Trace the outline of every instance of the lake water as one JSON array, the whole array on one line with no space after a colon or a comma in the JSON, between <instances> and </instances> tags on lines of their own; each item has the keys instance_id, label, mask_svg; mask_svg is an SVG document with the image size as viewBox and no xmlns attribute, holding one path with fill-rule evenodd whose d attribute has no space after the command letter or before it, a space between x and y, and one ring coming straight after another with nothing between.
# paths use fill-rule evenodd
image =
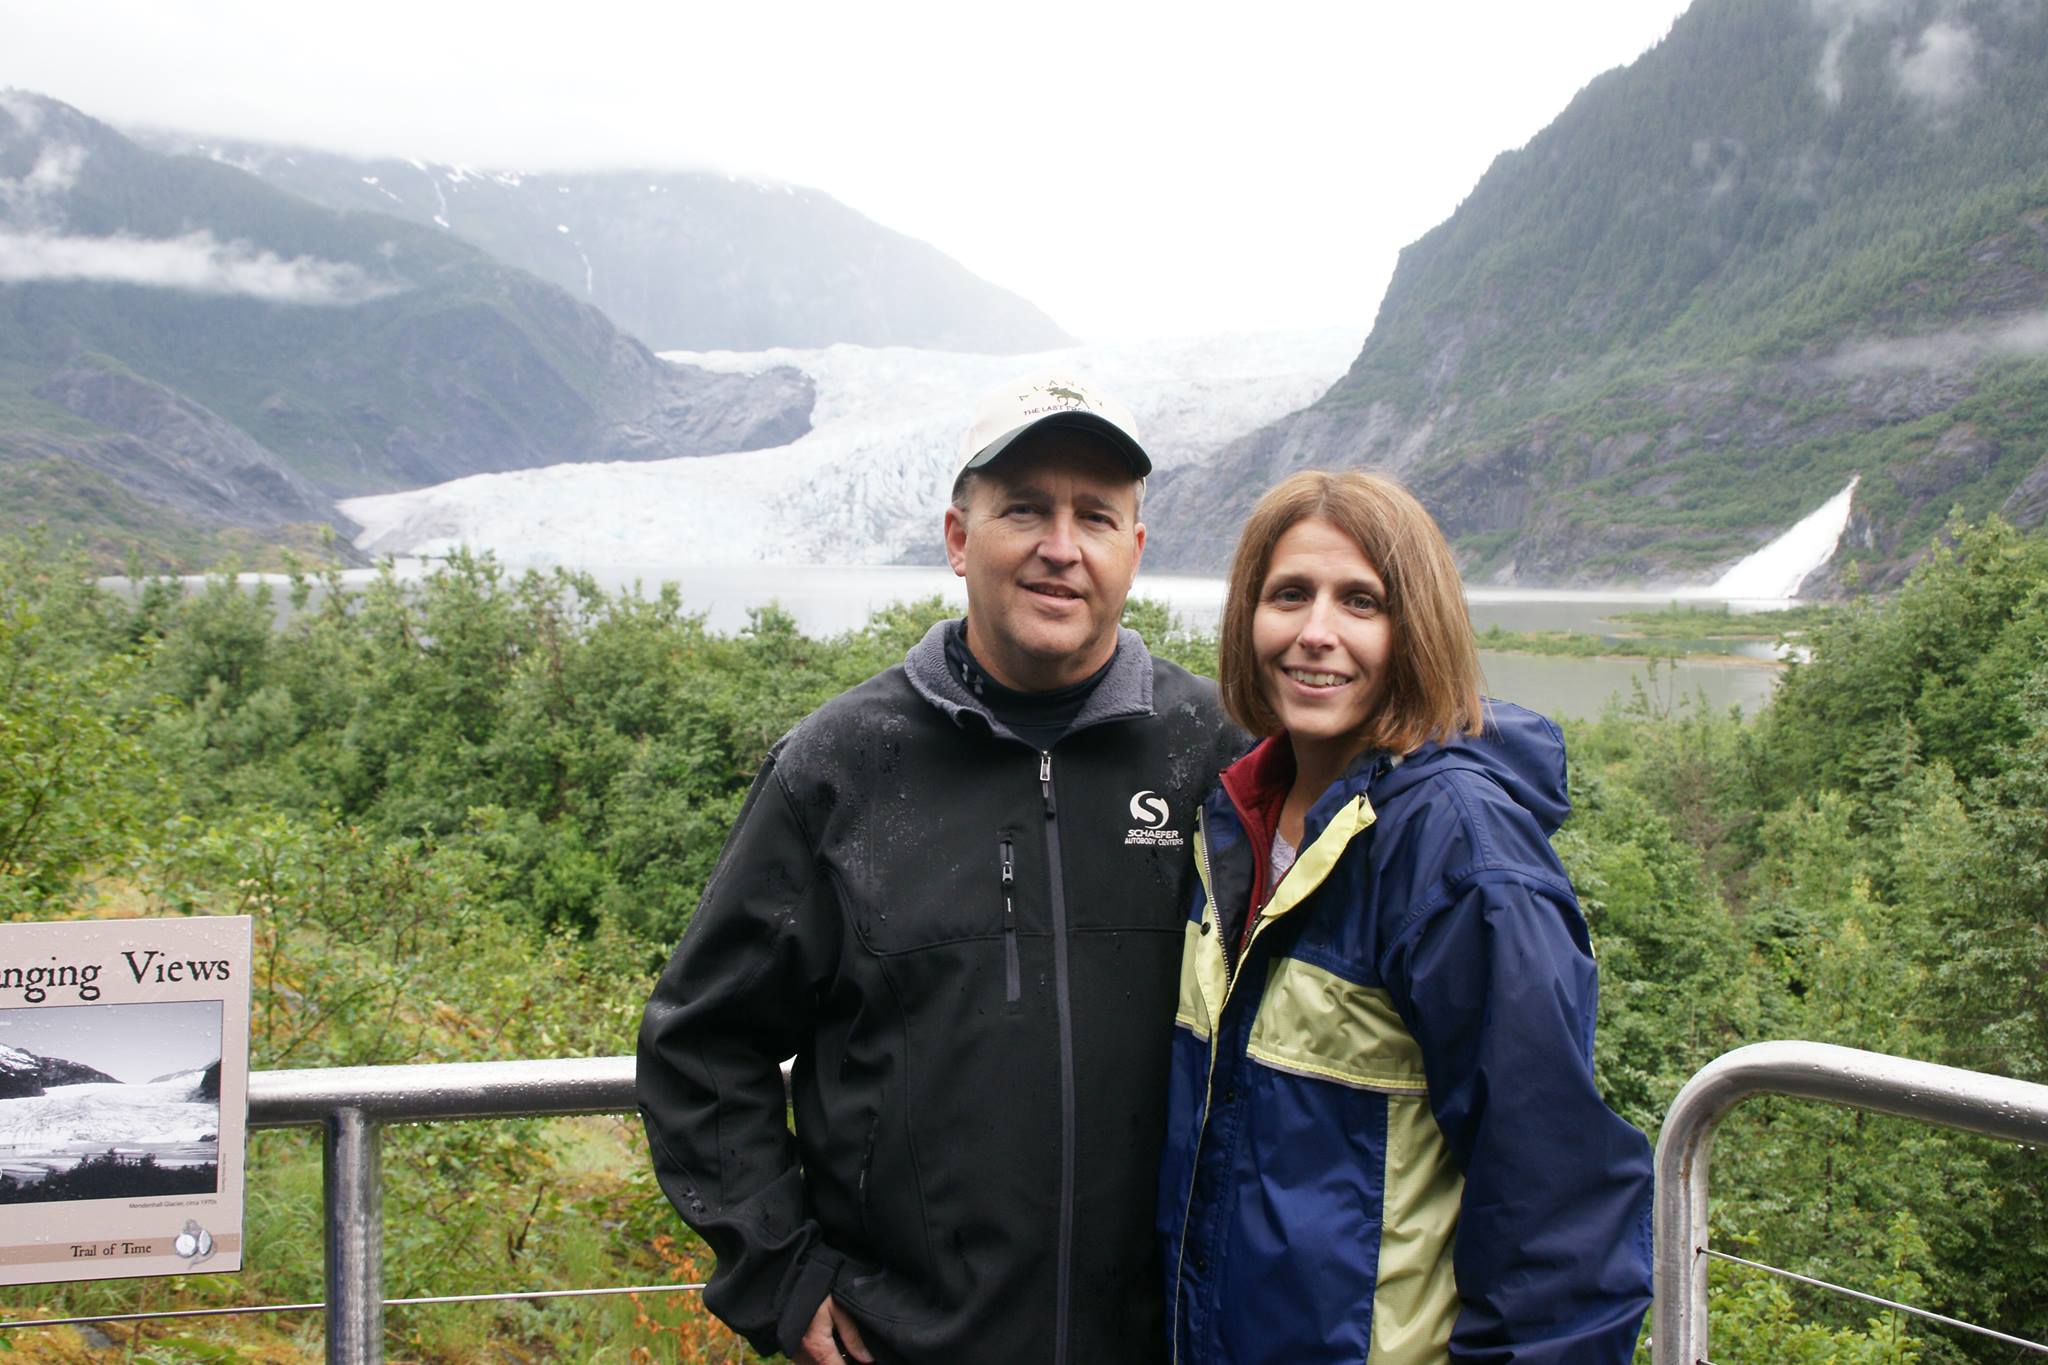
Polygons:
<instances>
[{"instance_id":1,"label":"lake water","mask_svg":"<svg viewBox=\"0 0 2048 1365\"><path fill-rule=\"evenodd\" d=\"M873 611L893 603L936 595L964 608L962 581L944 567L749 564L718 566L613 565L592 570L599 583L618 590L638 583L650 594L663 582L676 582L687 609L704 613L712 630L729 632L746 626L749 610L774 601L791 614L807 634L827 635L860 627ZM1656 664L1629 658L1576 658L1481 652L1488 692L1558 718L1592 719L1616 698L1628 700L1639 686L1665 707L1705 705L1718 710L1735 704L1751 715L1769 699L1778 675L1768 643L1740 646L1741 659L1684 659ZM1727 599L1704 597L1698 589L1663 592L1474 588L1467 596L1476 629L1565 630L1616 638L1620 629L1607 618L1619 611L1658 609L1677 601L1710 607ZM1220 578L1141 574L1133 594L1163 600L1190 628L1213 629L1220 614L1224 584ZM416 576L431 569L431 563L414 560L396 564L402 576ZM1728 603L1736 611L1784 606L1779 600ZM372 571L345 572L344 582L363 582Z\"/></svg>"},{"instance_id":2,"label":"lake water","mask_svg":"<svg viewBox=\"0 0 2048 1365\"><path fill-rule=\"evenodd\" d=\"M860 627L872 612L891 603L937 595L964 608L962 581L944 567L764 565L614 568L599 571L600 579L614 586L675 580L691 610L705 612L712 629L731 630L745 626L749 609L775 600L810 633L828 634ZM1716 709L1739 704L1750 715L1768 700L1778 676L1770 644L1760 642L1733 650L1743 661L1721 659L1650 663L1628 658L1576 658L1481 652L1489 693L1556 717L1593 718L1614 698L1630 699L1639 684L1664 706L1705 704ZM1620 631L1607 617L1621 611L1658 609L1681 599L1693 605L1717 605L1720 600L1658 592L1586 592L1484 588L1471 590L1467 598L1476 629L1565 630L1616 638ZM1163 600L1190 628L1213 629L1220 616L1224 587L1221 578L1140 574L1133 594ZM1783 606L1781 601L1730 603L1735 610Z\"/></svg>"}]
</instances>

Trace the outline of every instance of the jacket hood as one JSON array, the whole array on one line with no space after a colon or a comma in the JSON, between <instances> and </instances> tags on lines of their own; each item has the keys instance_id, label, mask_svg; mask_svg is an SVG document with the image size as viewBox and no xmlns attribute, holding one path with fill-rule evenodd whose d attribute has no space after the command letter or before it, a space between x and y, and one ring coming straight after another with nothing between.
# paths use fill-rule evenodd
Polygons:
<instances>
[{"instance_id":1,"label":"jacket hood","mask_svg":"<svg viewBox=\"0 0 2048 1365\"><path fill-rule=\"evenodd\" d=\"M1648 1142L1608 1107L1593 1072L1598 983L1585 916L1549 837L1567 812L1564 749L1556 726L1525 708L1494 702L1480 734L1424 745L1402 757L1371 751L1320 794L1305 816L1296 860L1271 892L1271 823L1295 771L1289 739L1277 734L1227 774L1223 805L1205 807L1200 884L1191 890L1157 1217L1175 1360L1515 1361L1516 1365L1628 1365L1652 1291L1652 1161ZM1382 1273L1398 1255L1402 1279Z\"/></svg>"},{"instance_id":2,"label":"jacket hood","mask_svg":"<svg viewBox=\"0 0 2048 1365\"><path fill-rule=\"evenodd\" d=\"M964 628L964 618L936 622L908 653L903 664L908 682L923 698L958 724L979 723L998 736L1018 739L959 678L945 660L948 634ZM1153 715L1153 663L1141 635L1119 626L1117 647L1108 670L1068 729L1070 733L1104 722Z\"/></svg>"},{"instance_id":3,"label":"jacket hood","mask_svg":"<svg viewBox=\"0 0 2048 1365\"><path fill-rule=\"evenodd\" d=\"M1546 717L1515 704L1489 699L1486 703L1486 723L1482 734L1426 743L1370 782L1367 794L1376 807L1383 808L1435 773L1461 768L1484 772L1536 818L1545 836L1554 834L1569 812L1565 750L1560 729Z\"/></svg>"}]
</instances>

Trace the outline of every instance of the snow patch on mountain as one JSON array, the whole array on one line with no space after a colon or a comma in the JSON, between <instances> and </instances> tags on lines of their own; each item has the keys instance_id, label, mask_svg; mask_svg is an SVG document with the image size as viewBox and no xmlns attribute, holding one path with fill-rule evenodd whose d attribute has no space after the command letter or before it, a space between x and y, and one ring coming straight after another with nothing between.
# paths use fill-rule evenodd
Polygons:
<instances>
[{"instance_id":1,"label":"snow patch on mountain","mask_svg":"<svg viewBox=\"0 0 2048 1365\"><path fill-rule=\"evenodd\" d=\"M347 500L341 508L364 528L356 545L377 554L442 555L460 546L491 550L512 563L697 565L757 561L803 564L885 563L932 555L957 462L956 442L981 391L1020 375L1057 368L1112 391L1133 411L1157 468L1203 459L1232 439L1309 404L1343 373L1358 349L1355 331L1326 330L1097 344L1025 356L997 356L896 347L833 346L825 348L665 353L670 361L739 374L792 365L812 377L818 392L809 434L786 446L737 454L632 463L581 463L467 478L421 490Z\"/></svg>"},{"instance_id":2,"label":"snow patch on mountain","mask_svg":"<svg viewBox=\"0 0 2048 1365\"><path fill-rule=\"evenodd\" d=\"M196 1086L203 1081L209 1069L206 1065L153 1077L148 1084L153 1085L179 1083L188 1086Z\"/></svg>"}]
</instances>

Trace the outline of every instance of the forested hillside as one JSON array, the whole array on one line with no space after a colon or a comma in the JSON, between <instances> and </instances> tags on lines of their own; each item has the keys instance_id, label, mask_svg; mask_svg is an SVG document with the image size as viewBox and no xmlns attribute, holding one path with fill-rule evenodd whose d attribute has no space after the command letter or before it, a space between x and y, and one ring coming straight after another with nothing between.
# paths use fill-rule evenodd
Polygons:
<instances>
[{"instance_id":1,"label":"forested hillside","mask_svg":"<svg viewBox=\"0 0 2048 1365\"><path fill-rule=\"evenodd\" d=\"M1642 59L1597 78L1529 145L1503 154L1449 219L1404 250L1371 335L1348 375L1314 406L1229 448L1206 468L1166 479L1149 511L1166 558L1185 566L1217 568L1246 507L1279 475L1302 464L1390 465L1414 483L1481 579L1539 584L1705 576L1755 548L1862 474L1850 533L1824 584L1894 582L1953 507L2036 526L2048 515L2048 5L1987 0L1699 0Z\"/></svg>"},{"instance_id":2,"label":"forested hillside","mask_svg":"<svg viewBox=\"0 0 2048 1365\"><path fill-rule=\"evenodd\" d=\"M0 916L250 913L266 969L254 1006L257 1067L625 1053L654 970L687 921L754 768L777 735L827 697L895 660L940 609L936 601L893 609L839 638L809 639L773 609L734 636L711 634L670 595L617 596L576 575L510 577L491 561L460 557L422 583L383 578L355 597L318 578L294 581L281 603L224 578L191 598L160 582L118 596L41 543L0 551ZM1953 529L1892 599L1853 606L1818 628L1765 714L1747 719L1648 694L1568 733L1575 812L1555 842L1579 889L1602 967L1598 1078L1618 1110L1651 1132L1685 1076L1731 1046L1777 1036L1835 1041L2048 1082L2048 541L1994 521ZM2048 1338L2048 1155L1810 1105L1745 1107L1718 1140L1714 1172L1716 1245L2039 1339ZM390 1292L700 1277L706 1262L653 1189L635 1124L596 1120L412 1129L391 1138ZM394 1312L391 1329L411 1360L590 1359L625 1342L654 1360L742 1358L687 1299ZM9 1313L317 1298L318 1144L265 1133L253 1149L250 1269L239 1276L0 1293ZM2010 1353L1717 1265L1713 1275L1716 1359L1780 1362L2008 1362ZM279 1361L317 1358L318 1320L144 1328L156 1361L218 1360L225 1339ZM1200 669L1213 666L1213 641L1175 630L1157 605L1137 603L1128 616L1159 647ZM29 1337L23 1360L84 1360L54 1337Z\"/></svg>"}]
</instances>

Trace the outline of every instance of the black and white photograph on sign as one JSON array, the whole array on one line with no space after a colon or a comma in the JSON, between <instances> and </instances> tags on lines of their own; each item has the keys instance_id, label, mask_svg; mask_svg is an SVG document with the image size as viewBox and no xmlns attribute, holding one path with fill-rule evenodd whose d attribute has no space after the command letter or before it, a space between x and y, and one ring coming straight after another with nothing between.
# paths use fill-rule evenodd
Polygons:
<instances>
[{"instance_id":1,"label":"black and white photograph on sign","mask_svg":"<svg viewBox=\"0 0 2048 1365\"><path fill-rule=\"evenodd\" d=\"M219 1187L222 1003L216 999L173 1002L0 1009L0 1205L210 1193Z\"/></svg>"}]
</instances>

